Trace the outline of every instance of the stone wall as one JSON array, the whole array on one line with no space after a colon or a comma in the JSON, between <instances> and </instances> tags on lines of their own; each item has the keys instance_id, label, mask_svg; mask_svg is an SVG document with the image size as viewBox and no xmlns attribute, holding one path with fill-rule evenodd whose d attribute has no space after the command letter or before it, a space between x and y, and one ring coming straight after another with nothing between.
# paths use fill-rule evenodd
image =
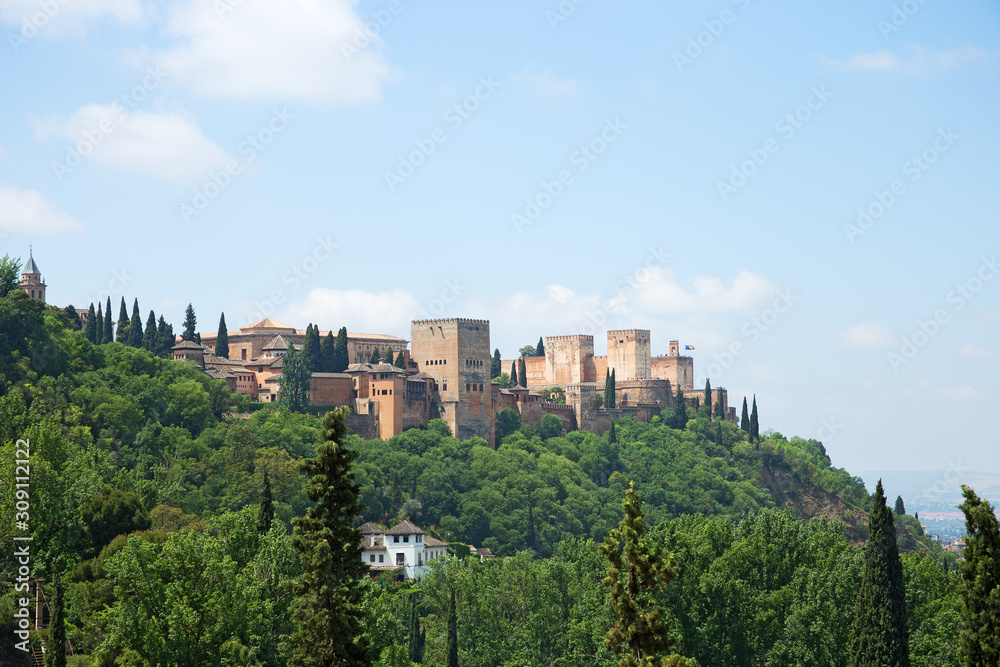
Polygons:
<instances>
[{"instance_id":1,"label":"stone wall","mask_svg":"<svg viewBox=\"0 0 1000 667\"><path fill-rule=\"evenodd\" d=\"M607 331L608 366L615 370L616 380L645 379L652 377L651 373L650 348L650 330L629 329Z\"/></svg>"}]
</instances>

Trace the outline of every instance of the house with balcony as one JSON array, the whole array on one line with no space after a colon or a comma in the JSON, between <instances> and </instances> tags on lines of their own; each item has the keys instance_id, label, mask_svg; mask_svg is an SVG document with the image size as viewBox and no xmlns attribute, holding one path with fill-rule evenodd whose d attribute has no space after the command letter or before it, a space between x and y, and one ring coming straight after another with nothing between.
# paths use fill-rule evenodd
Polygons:
<instances>
[{"instance_id":1,"label":"house with balcony","mask_svg":"<svg viewBox=\"0 0 1000 667\"><path fill-rule=\"evenodd\" d=\"M362 533L362 561L368 564L372 572L396 571L402 579L417 579L427 573L429 562L447 555L447 544L425 533L421 528L408 521L403 521L386 530L368 522L359 527Z\"/></svg>"}]
</instances>

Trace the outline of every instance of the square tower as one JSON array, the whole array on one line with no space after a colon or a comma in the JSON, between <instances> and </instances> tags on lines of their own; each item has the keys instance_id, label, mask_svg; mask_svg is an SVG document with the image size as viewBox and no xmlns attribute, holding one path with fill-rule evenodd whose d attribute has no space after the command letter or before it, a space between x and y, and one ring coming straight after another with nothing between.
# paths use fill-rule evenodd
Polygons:
<instances>
[{"instance_id":1,"label":"square tower","mask_svg":"<svg viewBox=\"0 0 1000 667\"><path fill-rule=\"evenodd\" d=\"M491 395L489 321L451 317L447 319L417 320L411 322L411 359L417 363L419 371L426 373L434 379L442 410L440 415L449 425L456 438L465 439L475 436L481 437L492 445L493 419ZM431 418L439 416L432 412Z\"/></svg>"},{"instance_id":2,"label":"square tower","mask_svg":"<svg viewBox=\"0 0 1000 667\"><path fill-rule=\"evenodd\" d=\"M615 369L616 380L646 379L651 378L650 330L631 329L629 330L616 330L607 332L607 364L609 369Z\"/></svg>"},{"instance_id":3,"label":"square tower","mask_svg":"<svg viewBox=\"0 0 1000 667\"><path fill-rule=\"evenodd\" d=\"M591 365L594 354L594 346L593 335L574 335L550 336L545 337L545 352L546 380L550 386L555 385L561 386L588 381L587 372L588 361Z\"/></svg>"}]
</instances>

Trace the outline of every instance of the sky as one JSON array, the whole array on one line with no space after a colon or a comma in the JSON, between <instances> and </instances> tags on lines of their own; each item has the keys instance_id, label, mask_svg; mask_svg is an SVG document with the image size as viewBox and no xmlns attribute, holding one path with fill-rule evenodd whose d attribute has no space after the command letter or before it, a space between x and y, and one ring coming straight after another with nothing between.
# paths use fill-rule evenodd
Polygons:
<instances>
[{"instance_id":1,"label":"sky","mask_svg":"<svg viewBox=\"0 0 1000 667\"><path fill-rule=\"evenodd\" d=\"M593 0L469 2L302 0L0 0L0 253L27 260L29 245L48 284L48 303L63 306L135 299L179 327L191 302L202 330L215 332L222 312L231 330L267 315L297 326L410 336L410 320L437 317L489 318L492 344L507 359L542 336L592 332L597 355L606 351L606 329L648 328L655 354L665 354L670 339L693 347L697 383L728 388L731 405L756 395L762 428L824 441L835 465L854 471L926 470L953 484L958 470L1000 471L996 415L1000 312L1000 233L996 213L1000 103L1000 7L990 1L877 0L822 3L737 1L605 3Z\"/></svg>"}]
</instances>

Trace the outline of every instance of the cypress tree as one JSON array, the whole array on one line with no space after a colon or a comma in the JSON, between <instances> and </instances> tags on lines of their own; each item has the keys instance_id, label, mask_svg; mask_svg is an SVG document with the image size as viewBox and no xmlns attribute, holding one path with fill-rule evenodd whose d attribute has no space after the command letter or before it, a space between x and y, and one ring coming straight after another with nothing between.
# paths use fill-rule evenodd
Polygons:
<instances>
[{"instance_id":1,"label":"cypress tree","mask_svg":"<svg viewBox=\"0 0 1000 667\"><path fill-rule=\"evenodd\" d=\"M380 360L379 352L377 346L373 350L371 355L368 361L371 364L379 364Z\"/></svg>"},{"instance_id":2,"label":"cypress tree","mask_svg":"<svg viewBox=\"0 0 1000 667\"><path fill-rule=\"evenodd\" d=\"M686 403L682 388L678 384L678 387L674 399L674 405L675 419L674 428L681 430L685 430L688 419Z\"/></svg>"},{"instance_id":3,"label":"cypress tree","mask_svg":"<svg viewBox=\"0 0 1000 667\"><path fill-rule=\"evenodd\" d=\"M304 338L301 354L303 362L310 372L321 372L322 356L321 343L318 332L318 326L315 326L310 323L307 327Z\"/></svg>"},{"instance_id":4,"label":"cypress tree","mask_svg":"<svg viewBox=\"0 0 1000 667\"><path fill-rule=\"evenodd\" d=\"M332 372L344 372L350 363L349 356L347 331L346 327L342 327L339 331L336 339L335 350L336 353L335 358L336 362Z\"/></svg>"},{"instance_id":5,"label":"cypress tree","mask_svg":"<svg viewBox=\"0 0 1000 667\"><path fill-rule=\"evenodd\" d=\"M877 486L868 525L869 537L864 549L865 564L861 586L856 598L850 641L850 667L910 667L909 656L906 596L893 516L888 509L880 478Z\"/></svg>"},{"instance_id":6,"label":"cypress tree","mask_svg":"<svg viewBox=\"0 0 1000 667\"><path fill-rule=\"evenodd\" d=\"M279 386L278 399L279 403L293 412L302 412L308 404L311 374L302 359L302 355L294 349L290 342L282 361L282 373L278 381Z\"/></svg>"},{"instance_id":7,"label":"cypress tree","mask_svg":"<svg viewBox=\"0 0 1000 667\"><path fill-rule=\"evenodd\" d=\"M362 510L359 485L355 481L351 465L359 454L345 445L347 409L339 408L327 413L324 422L324 442L318 446L316 458L304 460L300 467L308 478L306 490L309 500L316 503L303 517L294 519L293 542L301 557L302 574L289 584L295 596L291 604L291 616L295 629L289 638L292 654L289 665L367 665L373 662L363 636L362 622L364 618L362 578L368 573L368 567L361 559L361 532L354 525Z\"/></svg>"},{"instance_id":8,"label":"cypress tree","mask_svg":"<svg viewBox=\"0 0 1000 667\"><path fill-rule=\"evenodd\" d=\"M545 351L543 338L540 335L536 348L535 356L539 356L544 357L545 355Z\"/></svg>"},{"instance_id":9,"label":"cypress tree","mask_svg":"<svg viewBox=\"0 0 1000 667\"><path fill-rule=\"evenodd\" d=\"M172 355L172 348L175 344L175 336L171 324L166 323L162 315L161 315L158 322L155 347L153 352L158 356L168 358Z\"/></svg>"},{"instance_id":10,"label":"cypress tree","mask_svg":"<svg viewBox=\"0 0 1000 667\"><path fill-rule=\"evenodd\" d=\"M510 380L512 388L513 387L519 386L518 376L517 373L516 362L512 362L511 367Z\"/></svg>"},{"instance_id":11,"label":"cypress tree","mask_svg":"<svg viewBox=\"0 0 1000 667\"><path fill-rule=\"evenodd\" d=\"M63 595L63 586L57 573L53 571L51 584L53 595L52 600L48 647L45 653L44 663L46 667L66 667L67 663L66 652L66 636L65 615Z\"/></svg>"},{"instance_id":12,"label":"cypress tree","mask_svg":"<svg viewBox=\"0 0 1000 667\"><path fill-rule=\"evenodd\" d=\"M115 338L117 342L127 345L128 341L128 336L129 318L127 308L124 297L121 297L120 309Z\"/></svg>"},{"instance_id":13,"label":"cypress tree","mask_svg":"<svg viewBox=\"0 0 1000 667\"><path fill-rule=\"evenodd\" d=\"M601 552L609 562L606 576L601 583L610 590L610 606L616 611L617 621L605 636L605 645L611 651L622 656L618 664L623 667L655 665L684 666L688 662L676 654L656 661L656 657L669 651L674 643L670 638L670 628L662 622L663 608L657 604L657 590L667 586L677 576L673 566L672 554L663 559L653 549L646 535L643 510L632 483L623 504L625 515L618 527L610 532L600 547Z\"/></svg>"},{"instance_id":14,"label":"cypress tree","mask_svg":"<svg viewBox=\"0 0 1000 667\"><path fill-rule=\"evenodd\" d=\"M274 513L273 500L271 487L268 472L265 468L264 473L264 485L258 511L258 525L257 529L259 534L263 535L269 533L274 517Z\"/></svg>"},{"instance_id":15,"label":"cypress tree","mask_svg":"<svg viewBox=\"0 0 1000 667\"><path fill-rule=\"evenodd\" d=\"M104 344L104 334L105 330L104 323L104 319L102 313L103 304L99 303L98 304L95 323L95 344Z\"/></svg>"},{"instance_id":16,"label":"cypress tree","mask_svg":"<svg viewBox=\"0 0 1000 667\"><path fill-rule=\"evenodd\" d=\"M219 357L228 359L230 355L227 326L225 320L224 311L220 317L219 327L216 340L215 355Z\"/></svg>"},{"instance_id":17,"label":"cypress tree","mask_svg":"<svg viewBox=\"0 0 1000 667\"><path fill-rule=\"evenodd\" d=\"M712 399L713 399L711 387L710 382L708 378L706 378L704 393L704 403L707 408L707 412L710 419L713 417L713 409Z\"/></svg>"},{"instance_id":18,"label":"cypress tree","mask_svg":"<svg viewBox=\"0 0 1000 667\"><path fill-rule=\"evenodd\" d=\"M750 418L750 436L751 442L759 442L759 427L758 414L756 400L754 395L752 404L752 408Z\"/></svg>"},{"instance_id":19,"label":"cypress tree","mask_svg":"<svg viewBox=\"0 0 1000 667\"><path fill-rule=\"evenodd\" d=\"M613 409L617 407L616 392L616 370L612 367L610 375L610 379L608 387L608 396L606 400L606 407Z\"/></svg>"},{"instance_id":20,"label":"cypress tree","mask_svg":"<svg viewBox=\"0 0 1000 667\"><path fill-rule=\"evenodd\" d=\"M190 302L185 311L185 318L183 324L183 330L181 336L181 340L195 342L197 321L196 319L192 304Z\"/></svg>"},{"instance_id":21,"label":"cypress tree","mask_svg":"<svg viewBox=\"0 0 1000 667\"><path fill-rule=\"evenodd\" d=\"M526 366L523 356L519 360L519 378L520 386L527 387Z\"/></svg>"},{"instance_id":22,"label":"cypress tree","mask_svg":"<svg viewBox=\"0 0 1000 667\"><path fill-rule=\"evenodd\" d=\"M134 348L139 348L143 347L143 331L142 322L140 317L137 297L134 301L128 331L128 338L127 345Z\"/></svg>"},{"instance_id":23,"label":"cypress tree","mask_svg":"<svg viewBox=\"0 0 1000 667\"><path fill-rule=\"evenodd\" d=\"M397 355L394 364L397 367L405 370L406 367L405 358L402 350L400 350Z\"/></svg>"},{"instance_id":24,"label":"cypress tree","mask_svg":"<svg viewBox=\"0 0 1000 667\"><path fill-rule=\"evenodd\" d=\"M69 326L70 330L82 330L82 323L79 314L73 305L68 305L64 311L69 321Z\"/></svg>"},{"instance_id":25,"label":"cypress tree","mask_svg":"<svg viewBox=\"0 0 1000 667\"><path fill-rule=\"evenodd\" d=\"M608 435L608 443L613 444L617 443L617 440L615 428L615 423L612 419L609 429L607 433Z\"/></svg>"},{"instance_id":26,"label":"cypress tree","mask_svg":"<svg viewBox=\"0 0 1000 667\"><path fill-rule=\"evenodd\" d=\"M146 323L142 344L143 348L151 352L155 352L156 346L157 326L156 317L152 309L150 311Z\"/></svg>"},{"instance_id":27,"label":"cypress tree","mask_svg":"<svg viewBox=\"0 0 1000 667\"><path fill-rule=\"evenodd\" d=\"M96 312L93 303L91 303L88 310L88 314L84 331L86 339L90 342L95 344L98 342L97 333L97 321Z\"/></svg>"},{"instance_id":28,"label":"cypress tree","mask_svg":"<svg viewBox=\"0 0 1000 667\"><path fill-rule=\"evenodd\" d=\"M966 485L962 485L964 501L959 507L965 516L967 534L965 538L964 561L959 563L960 591L963 601L961 624L959 635L959 653L965 666L1000 665L1000 526L992 506L988 501L980 499L973 490Z\"/></svg>"},{"instance_id":29,"label":"cypress tree","mask_svg":"<svg viewBox=\"0 0 1000 667\"><path fill-rule=\"evenodd\" d=\"M740 429L747 433L749 438L750 428L750 422L748 410L748 406L745 396L744 398L742 407L742 411L740 423Z\"/></svg>"},{"instance_id":30,"label":"cypress tree","mask_svg":"<svg viewBox=\"0 0 1000 667\"><path fill-rule=\"evenodd\" d=\"M606 369L606 373L605 386L603 396L603 404L605 409L609 409L613 406L610 405L611 399L611 376L610 369Z\"/></svg>"},{"instance_id":31,"label":"cypress tree","mask_svg":"<svg viewBox=\"0 0 1000 667\"><path fill-rule=\"evenodd\" d=\"M491 379L499 378L502 373L502 360L500 352L496 347L491 362L491 368L490 375Z\"/></svg>"},{"instance_id":32,"label":"cypress tree","mask_svg":"<svg viewBox=\"0 0 1000 667\"><path fill-rule=\"evenodd\" d=\"M320 347L322 360L321 367L321 372L334 372L336 354L335 349L336 341L331 329L323 339Z\"/></svg>"},{"instance_id":33,"label":"cypress tree","mask_svg":"<svg viewBox=\"0 0 1000 667\"><path fill-rule=\"evenodd\" d=\"M411 601L408 648L408 657L410 662L420 664L423 662L426 642L426 631L421 628L418 605L418 592L410 595Z\"/></svg>"},{"instance_id":34,"label":"cypress tree","mask_svg":"<svg viewBox=\"0 0 1000 667\"><path fill-rule=\"evenodd\" d=\"M716 442L717 446L721 448L725 448L721 423L721 420L716 422L717 426L716 433Z\"/></svg>"},{"instance_id":35,"label":"cypress tree","mask_svg":"<svg viewBox=\"0 0 1000 667\"><path fill-rule=\"evenodd\" d=\"M725 412L723 406L723 399L721 387L717 390L717 394L713 409L713 417L719 420L725 420Z\"/></svg>"},{"instance_id":36,"label":"cypress tree","mask_svg":"<svg viewBox=\"0 0 1000 667\"><path fill-rule=\"evenodd\" d=\"M905 514L905 507L903 499L898 494L896 501L895 500L894 512L896 515L900 515Z\"/></svg>"},{"instance_id":37,"label":"cypress tree","mask_svg":"<svg viewBox=\"0 0 1000 667\"><path fill-rule=\"evenodd\" d=\"M446 667L459 667L458 654L457 613L456 597L453 587L451 591L448 621L448 628L446 650Z\"/></svg>"},{"instance_id":38,"label":"cypress tree","mask_svg":"<svg viewBox=\"0 0 1000 667\"><path fill-rule=\"evenodd\" d=\"M114 341L114 322L111 313L111 305L110 296L108 296L106 301L104 325L102 339L102 343L110 343Z\"/></svg>"}]
</instances>

